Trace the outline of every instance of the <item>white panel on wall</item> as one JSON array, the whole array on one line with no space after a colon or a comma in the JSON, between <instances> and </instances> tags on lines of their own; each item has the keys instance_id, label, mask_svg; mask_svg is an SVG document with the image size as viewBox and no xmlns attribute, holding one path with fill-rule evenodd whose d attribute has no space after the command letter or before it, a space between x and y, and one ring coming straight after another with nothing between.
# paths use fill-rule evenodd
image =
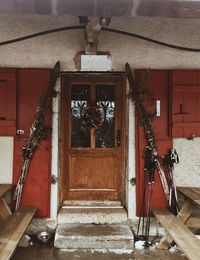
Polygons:
<instances>
[{"instance_id":1,"label":"white panel on wall","mask_svg":"<svg viewBox=\"0 0 200 260\"><path fill-rule=\"evenodd\" d=\"M12 183L13 169L13 156L14 138L12 137L0 137L0 183L7 183L11 184Z\"/></svg>"},{"instance_id":2,"label":"white panel on wall","mask_svg":"<svg viewBox=\"0 0 200 260\"><path fill-rule=\"evenodd\" d=\"M178 186L190 186L199 187L200 183L200 138L195 138L192 140L188 140L185 138L177 138L173 140L173 147L176 149L179 156L179 164L175 165L175 169L174 173L175 183Z\"/></svg>"},{"instance_id":3,"label":"white panel on wall","mask_svg":"<svg viewBox=\"0 0 200 260\"><path fill-rule=\"evenodd\" d=\"M110 56L106 55L81 55L81 70L86 71L108 71L112 70L112 61Z\"/></svg>"}]
</instances>

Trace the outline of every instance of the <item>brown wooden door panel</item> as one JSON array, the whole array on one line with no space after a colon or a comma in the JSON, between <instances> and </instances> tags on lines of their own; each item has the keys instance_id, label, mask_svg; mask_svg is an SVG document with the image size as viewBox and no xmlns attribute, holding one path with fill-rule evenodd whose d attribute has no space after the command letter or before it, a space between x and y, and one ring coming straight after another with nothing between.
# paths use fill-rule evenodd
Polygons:
<instances>
[{"instance_id":1,"label":"brown wooden door panel","mask_svg":"<svg viewBox=\"0 0 200 260\"><path fill-rule=\"evenodd\" d=\"M76 156L70 156L70 167L69 178L69 191L76 190L83 191L92 190L96 191L101 190L116 190L116 175L115 158L111 157L87 156L74 155Z\"/></svg>"},{"instance_id":2,"label":"brown wooden door panel","mask_svg":"<svg viewBox=\"0 0 200 260\"><path fill-rule=\"evenodd\" d=\"M126 119L122 115L125 104L124 99L123 77L108 77L89 75L91 76L73 76L65 75L62 80L62 134L62 147L61 151L62 155L62 186L64 199L86 200L120 200L122 192L122 173L124 169L123 151L125 142L125 128L122 121ZM101 119L99 122L99 115Z\"/></svg>"}]
</instances>

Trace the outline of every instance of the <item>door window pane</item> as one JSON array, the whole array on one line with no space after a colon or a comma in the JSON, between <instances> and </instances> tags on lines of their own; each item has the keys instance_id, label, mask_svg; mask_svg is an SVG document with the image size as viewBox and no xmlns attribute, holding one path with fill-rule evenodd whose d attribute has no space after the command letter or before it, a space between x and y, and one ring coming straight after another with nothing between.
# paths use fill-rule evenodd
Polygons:
<instances>
[{"instance_id":1,"label":"door window pane","mask_svg":"<svg viewBox=\"0 0 200 260\"><path fill-rule=\"evenodd\" d=\"M96 96L97 108L98 106L101 112L102 122L102 123L100 127L96 130L96 147L99 148L111 148L115 147L115 89L114 85L97 85L96 88Z\"/></svg>"},{"instance_id":2,"label":"door window pane","mask_svg":"<svg viewBox=\"0 0 200 260\"><path fill-rule=\"evenodd\" d=\"M88 108L90 103L90 86L88 85L84 85L80 84L82 85L72 85L71 88L71 147L90 147L90 128L83 128L82 125L82 116L83 118L85 112Z\"/></svg>"}]
</instances>

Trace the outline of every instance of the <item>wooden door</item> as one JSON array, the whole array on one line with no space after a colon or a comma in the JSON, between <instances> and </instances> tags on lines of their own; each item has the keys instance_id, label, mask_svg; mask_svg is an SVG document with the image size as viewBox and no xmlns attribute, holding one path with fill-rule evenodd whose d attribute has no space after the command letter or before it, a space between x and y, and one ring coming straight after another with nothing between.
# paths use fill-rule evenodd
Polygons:
<instances>
[{"instance_id":1,"label":"wooden door","mask_svg":"<svg viewBox=\"0 0 200 260\"><path fill-rule=\"evenodd\" d=\"M62 161L61 165L62 169L62 190L64 199L85 200L120 200L122 193L122 179L124 168L124 148L125 124L124 107L122 105L124 97L123 78L120 77L85 75L86 76L70 75L65 74L62 78L62 110L61 131L62 146L61 144Z\"/></svg>"}]
</instances>

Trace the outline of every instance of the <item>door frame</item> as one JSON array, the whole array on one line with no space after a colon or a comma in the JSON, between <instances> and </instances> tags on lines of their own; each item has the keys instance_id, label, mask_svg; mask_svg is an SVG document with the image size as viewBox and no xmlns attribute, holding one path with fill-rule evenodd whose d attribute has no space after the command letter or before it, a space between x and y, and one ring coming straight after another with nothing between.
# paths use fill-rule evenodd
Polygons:
<instances>
[{"instance_id":1,"label":"door frame","mask_svg":"<svg viewBox=\"0 0 200 260\"><path fill-rule=\"evenodd\" d=\"M89 78L93 76L96 76L104 78L105 77L110 77L121 78L122 82L122 95L120 99L121 103L121 110L122 108L121 115L121 125L122 123L121 132L121 156L122 160L121 167L120 167L122 172L121 179L121 199L122 205L125 205L126 201L126 191L125 187L126 181L125 183L126 177L126 156L127 158L126 151L127 144L126 141L126 106L126 80L125 73L122 72L118 73L105 73L99 72L101 73L91 72L93 73L77 72L73 73L69 72L63 73L65 72L61 73L61 94L60 127L60 132L59 134L60 138L59 143L60 141L60 179L59 184L60 204L62 207L62 203L64 199L64 191L63 186L65 182L64 178L65 178L66 175L65 170L64 149L65 145L64 140L65 140L64 135L64 125L63 121L66 116L67 113L63 111L65 107L64 104L63 90L66 77L77 77L83 76Z\"/></svg>"}]
</instances>

